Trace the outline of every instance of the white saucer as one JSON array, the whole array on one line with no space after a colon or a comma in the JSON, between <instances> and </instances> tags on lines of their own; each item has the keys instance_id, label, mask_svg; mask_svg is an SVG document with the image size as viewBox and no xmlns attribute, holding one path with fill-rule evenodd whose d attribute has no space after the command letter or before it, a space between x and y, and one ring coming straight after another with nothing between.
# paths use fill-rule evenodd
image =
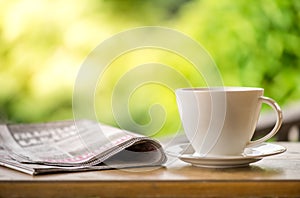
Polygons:
<instances>
[{"instance_id":1,"label":"white saucer","mask_svg":"<svg viewBox=\"0 0 300 198\"><path fill-rule=\"evenodd\" d=\"M172 146L166 149L166 154L173 157L177 157L181 160L196 166L211 168L231 168L248 166L251 163L256 162L260 160L265 157L282 153L286 151L286 148L280 145L269 143L263 143L256 146L245 148L243 155L237 156L207 157L199 157L193 155L194 151L193 147L188 143L183 143L185 144L180 144Z\"/></svg>"}]
</instances>

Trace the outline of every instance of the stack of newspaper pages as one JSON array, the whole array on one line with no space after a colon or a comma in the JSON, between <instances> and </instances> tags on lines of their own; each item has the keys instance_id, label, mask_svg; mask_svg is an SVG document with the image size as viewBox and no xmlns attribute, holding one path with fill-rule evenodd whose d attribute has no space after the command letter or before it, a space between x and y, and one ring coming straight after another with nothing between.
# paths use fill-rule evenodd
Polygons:
<instances>
[{"instance_id":1,"label":"stack of newspaper pages","mask_svg":"<svg viewBox=\"0 0 300 198\"><path fill-rule=\"evenodd\" d=\"M116 169L123 168L154 166L158 166L165 163L166 157L160 144L156 140L123 130L109 126L103 125L97 122L86 120L81 120L77 121L63 121L33 124L5 124L0 125L0 165L33 175L49 173L92 170Z\"/></svg>"}]
</instances>

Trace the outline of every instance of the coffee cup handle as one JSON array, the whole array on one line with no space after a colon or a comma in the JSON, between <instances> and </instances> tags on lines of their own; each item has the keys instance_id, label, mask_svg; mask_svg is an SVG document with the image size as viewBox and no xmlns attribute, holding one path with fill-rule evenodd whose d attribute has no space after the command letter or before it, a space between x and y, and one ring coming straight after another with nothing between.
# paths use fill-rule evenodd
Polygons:
<instances>
[{"instance_id":1,"label":"coffee cup handle","mask_svg":"<svg viewBox=\"0 0 300 198\"><path fill-rule=\"evenodd\" d=\"M257 140L253 141L249 141L247 145L247 147L256 145L260 143L264 142L271 138L277 133L280 128L282 124L283 119L282 112L281 108L280 107L273 99L263 96L262 96L258 99L262 100L262 102L267 104L272 107L272 109L276 111L277 115L277 120L275 125L271 131L268 134L261 138Z\"/></svg>"}]
</instances>

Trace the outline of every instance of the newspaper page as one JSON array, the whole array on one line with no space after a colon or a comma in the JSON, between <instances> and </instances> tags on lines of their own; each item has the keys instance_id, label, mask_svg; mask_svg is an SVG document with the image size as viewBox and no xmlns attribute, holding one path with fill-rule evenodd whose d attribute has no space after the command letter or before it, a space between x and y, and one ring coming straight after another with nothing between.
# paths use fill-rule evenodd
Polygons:
<instances>
[{"instance_id":1,"label":"newspaper page","mask_svg":"<svg viewBox=\"0 0 300 198\"><path fill-rule=\"evenodd\" d=\"M35 174L68 171L99 170L103 169L122 168L149 166L156 166L161 165L166 161L166 157L160 144L156 140L123 130L109 126L104 125L97 122L86 120L78 121L64 121L35 124L0 125L0 165L8 167L31 174Z\"/></svg>"}]
</instances>

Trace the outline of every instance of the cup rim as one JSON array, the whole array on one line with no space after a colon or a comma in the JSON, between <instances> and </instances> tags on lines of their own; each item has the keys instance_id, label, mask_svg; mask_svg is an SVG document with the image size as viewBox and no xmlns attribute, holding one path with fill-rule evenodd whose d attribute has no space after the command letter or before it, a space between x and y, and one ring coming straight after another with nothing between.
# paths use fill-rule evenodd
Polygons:
<instances>
[{"instance_id":1,"label":"cup rim","mask_svg":"<svg viewBox=\"0 0 300 198\"><path fill-rule=\"evenodd\" d=\"M252 87L234 86L225 86L223 87L198 87L180 88L176 89L176 91L191 92L239 92L260 91L264 91L264 89L260 87Z\"/></svg>"}]
</instances>

